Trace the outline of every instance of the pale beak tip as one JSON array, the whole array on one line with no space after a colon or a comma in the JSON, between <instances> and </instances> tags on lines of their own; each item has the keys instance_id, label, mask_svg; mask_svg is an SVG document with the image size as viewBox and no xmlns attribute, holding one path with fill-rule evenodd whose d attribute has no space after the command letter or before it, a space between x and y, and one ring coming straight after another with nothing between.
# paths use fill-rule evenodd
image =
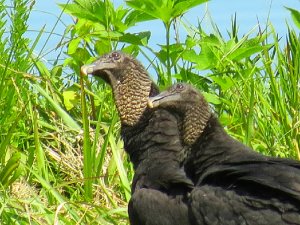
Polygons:
<instances>
[{"instance_id":1,"label":"pale beak tip","mask_svg":"<svg viewBox=\"0 0 300 225\"><path fill-rule=\"evenodd\" d=\"M148 107L150 108L154 108L153 102L149 99L148 100Z\"/></svg>"},{"instance_id":2,"label":"pale beak tip","mask_svg":"<svg viewBox=\"0 0 300 225\"><path fill-rule=\"evenodd\" d=\"M93 73L95 65L91 64L92 65L83 65L81 68L81 72L83 75L87 75Z\"/></svg>"}]
</instances>

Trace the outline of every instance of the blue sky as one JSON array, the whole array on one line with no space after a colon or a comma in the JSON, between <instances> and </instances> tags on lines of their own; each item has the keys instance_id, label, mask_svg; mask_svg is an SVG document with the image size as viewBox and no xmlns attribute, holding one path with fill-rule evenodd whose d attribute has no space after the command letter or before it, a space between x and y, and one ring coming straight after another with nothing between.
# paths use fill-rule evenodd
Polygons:
<instances>
[{"instance_id":1,"label":"blue sky","mask_svg":"<svg viewBox=\"0 0 300 225\"><path fill-rule=\"evenodd\" d=\"M254 0L250 1L238 0L212 0L207 3L193 9L183 17L184 19L192 24L196 25L198 20L202 18L207 11L224 35L226 36L226 30L230 30L232 17L236 12L239 29L239 34L242 35L246 33L256 26L259 22L262 27L265 27L269 18L279 36L285 37L287 29L286 23L292 25L291 18L288 11L283 7L286 6L300 10L300 0ZM30 18L29 25L29 29L33 31L28 33L28 37L34 40L37 35L37 33L44 25L46 31L51 31L61 11L57 4L66 2L69 0L59 0L55 1L51 0L36 0L36 4ZM131 31L151 30L152 35L150 44L156 45L157 43L164 44L164 29L162 23L158 21L150 21L152 22L141 23ZM56 33L61 34L64 32L65 26L70 24L73 20L65 14L61 17L63 22L59 22L54 31ZM60 37L52 35L44 50L52 50L60 40ZM47 38L47 35L44 35L37 48L42 48L43 45ZM113 0L117 5L123 2L120 0ZM203 27L208 22L204 18ZM47 56L50 57L56 52L53 52Z\"/></svg>"}]
</instances>

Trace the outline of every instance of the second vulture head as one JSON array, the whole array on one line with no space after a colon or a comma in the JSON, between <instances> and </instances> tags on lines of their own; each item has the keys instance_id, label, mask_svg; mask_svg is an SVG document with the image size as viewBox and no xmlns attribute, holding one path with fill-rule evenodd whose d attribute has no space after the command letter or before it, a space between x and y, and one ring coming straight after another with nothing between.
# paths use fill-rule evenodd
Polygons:
<instances>
[{"instance_id":1,"label":"second vulture head","mask_svg":"<svg viewBox=\"0 0 300 225\"><path fill-rule=\"evenodd\" d=\"M154 108L158 107L167 109L178 114L181 119L182 123L181 134L182 132L183 139L186 145L191 145L195 143L205 129L206 125L212 114L209 105L202 94L196 89L190 85L182 83L177 83L165 91L155 96L148 99L148 105L150 108Z\"/></svg>"}]
</instances>

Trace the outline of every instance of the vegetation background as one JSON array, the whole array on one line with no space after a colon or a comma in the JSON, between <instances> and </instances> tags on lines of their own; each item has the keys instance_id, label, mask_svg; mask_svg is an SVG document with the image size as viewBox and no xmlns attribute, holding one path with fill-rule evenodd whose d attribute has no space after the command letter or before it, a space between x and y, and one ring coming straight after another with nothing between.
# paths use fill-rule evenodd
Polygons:
<instances>
[{"instance_id":1,"label":"vegetation background","mask_svg":"<svg viewBox=\"0 0 300 225\"><path fill-rule=\"evenodd\" d=\"M80 66L93 61L100 55L116 49L144 58L153 77L162 89L178 81L191 83L202 91L228 132L233 136L262 154L300 159L300 114L299 110L300 96L300 39L299 35L300 23L300 13L296 9L288 8L282 9L289 11L295 26L287 25L288 33L281 41L271 23L263 27L258 24L257 28L238 36L238 20L233 16L227 35L223 36L218 27L207 15L202 15L210 21L209 27L200 20L196 27L183 20L182 15L206 0L128 0L117 7L109 0L78 0L71 3L59 5L63 12L73 16L74 22L66 25L65 33L59 34L40 28L35 40L26 37L29 17L35 2L27 0L14 0L8 5L6 1L0 0L0 198L0 224L128 224L127 215L127 203L130 198L130 185L133 174L133 169L123 149L123 145L119 135L120 125L110 89L103 81L79 76ZM147 31L128 32L141 23L146 25L152 20L160 20L164 31L164 42L155 47L148 43L152 34ZM58 53L56 59L50 64L43 62L43 56L50 52L35 51L41 40L41 36L47 34L49 39L58 34L60 38L53 48ZM63 62L59 60L63 54L67 54ZM178 30L185 29L184 37ZM58 15L57 22L62 18Z\"/></svg>"}]
</instances>

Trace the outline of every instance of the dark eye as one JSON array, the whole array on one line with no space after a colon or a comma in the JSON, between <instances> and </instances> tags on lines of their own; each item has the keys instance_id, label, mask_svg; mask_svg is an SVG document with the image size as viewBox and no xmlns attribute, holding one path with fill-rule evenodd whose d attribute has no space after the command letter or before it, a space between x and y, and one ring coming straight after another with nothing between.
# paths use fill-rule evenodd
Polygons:
<instances>
[{"instance_id":1,"label":"dark eye","mask_svg":"<svg viewBox=\"0 0 300 225\"><path fill-rule=\"evenodd\" d=\"M117 52L113 52L111 55L111 57L115 60L121 59L120 58L120 54Z\"/></svg>"},{"instance_id":2,"label":"dark eye","mask_svg":"<svg viewBox=\"0 0 300 225\"><path fill-rule=\"evenodd\" d=\"M176 89L179 90L180 90L184 89L184 85L181 83L179 83L176 85Z\"/></svg>"}]
</instances>

